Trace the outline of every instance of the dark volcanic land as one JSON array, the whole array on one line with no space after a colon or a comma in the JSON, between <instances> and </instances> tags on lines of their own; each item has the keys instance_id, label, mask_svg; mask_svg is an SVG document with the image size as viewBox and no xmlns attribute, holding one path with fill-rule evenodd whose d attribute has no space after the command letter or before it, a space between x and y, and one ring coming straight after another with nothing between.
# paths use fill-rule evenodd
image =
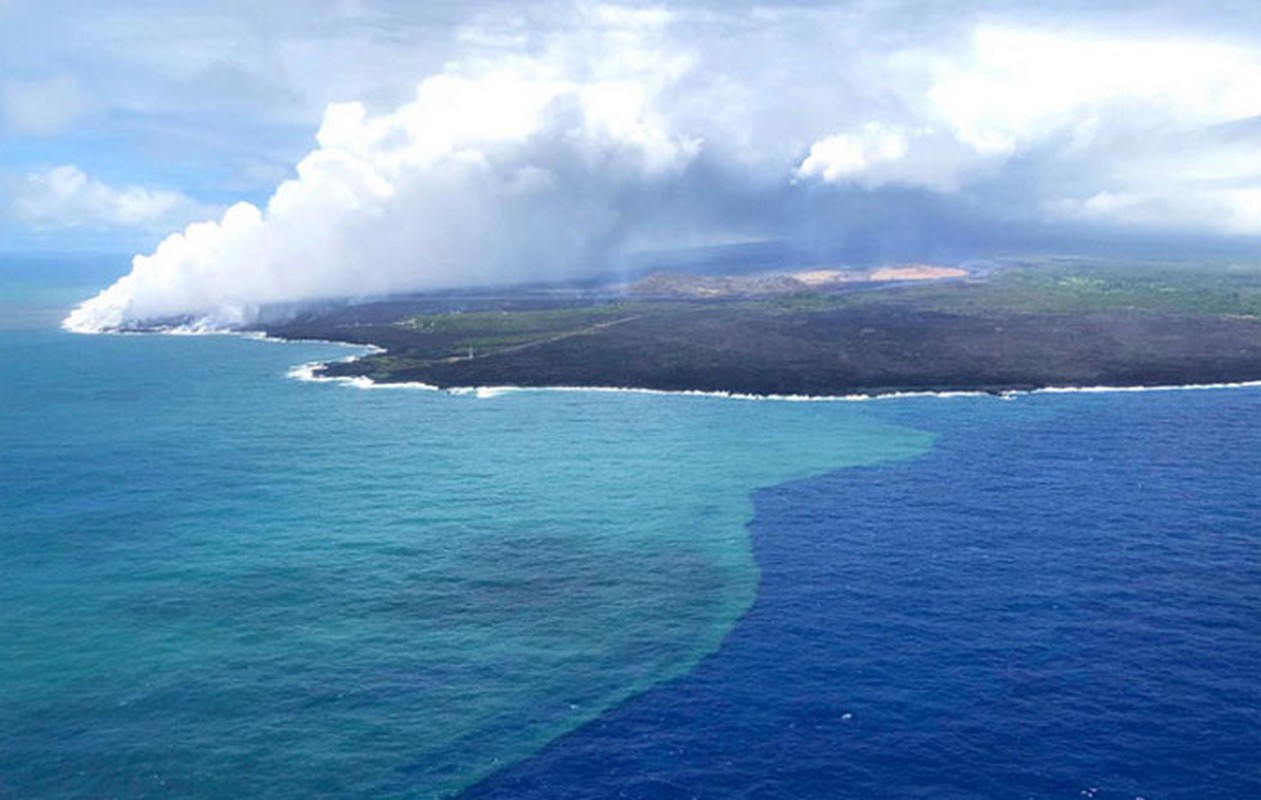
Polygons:
<instances>
[{"instance_id":1,"label":"dark volcanic land","mask_svg":"<svg viewBox=\"0 0 1261 800\"><path fill-rule=\"evenodd\" d=\"M998 392L1058 386L1146 386L1238 382L1261 379L1261 321L1252 311L1261 304L1261 273L1127 268L1119 271L1097 266L1017 270L981 281L906 285L885 290L706 300L600 298L581 301L514 300L514 310L499 310L497 303L446 297L446 307L481 309L437 312L396 303L390 312L375 306L327 313L268 328L270 334L290 338L318 338L377 345L387 351L352 362L327 364L325 376L365 376L377 382L419 382L445 388L480 386L580 386L712 391L766 395L835 395L964 390Z\"/></svg>"}]
</instances>

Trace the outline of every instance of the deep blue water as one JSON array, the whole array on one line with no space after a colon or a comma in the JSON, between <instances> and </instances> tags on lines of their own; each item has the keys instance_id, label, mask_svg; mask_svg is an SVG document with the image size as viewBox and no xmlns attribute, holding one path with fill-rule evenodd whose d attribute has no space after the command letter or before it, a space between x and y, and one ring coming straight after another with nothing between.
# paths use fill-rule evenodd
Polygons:
<instances>
[{"instance_id":1,"label":"deep blue water","mask_svg":"<svg viewBox=\"0 0 1261 800\"><path fill-rule=\"evenodd\" d=\"M467 794L469 798L1149 798L1261 798L1261 406L1261 392L1230 391L1025 397L1011 402L903 403L893 416L944 432L931 454L916 460L841 471L758 491L752 532L762 579L756 603L717 652L688 675L640 696Z\"/></svg>"},{"instance_id":2,"label":"deep blue water","mask_svg":"<svg viewBox=\"0 0 1261 800\"><path fill-rule=\"evenodd\" d=\"M0 797L443 797L466 790L469 798L663 797L1261 798L1261 390L799 404L614 394L520 393L483 398L404 390L367 391L285 378L292 364L345 354L332 345L263 343L223 337L75 336L54 329L67 304L89 290L54 279L91 274L36 265L0 278Z\"/></svg>"}]
</instances>

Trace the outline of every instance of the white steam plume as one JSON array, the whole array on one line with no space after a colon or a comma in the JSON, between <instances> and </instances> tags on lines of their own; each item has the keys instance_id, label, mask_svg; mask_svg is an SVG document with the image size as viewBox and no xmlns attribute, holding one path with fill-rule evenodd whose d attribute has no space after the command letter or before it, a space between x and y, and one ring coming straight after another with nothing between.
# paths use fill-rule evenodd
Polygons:
<instances>
[{"instance_id":1,"label":"white steam plume","mask_svg":"<svg viewBox=\"0 0 1261 800\"><path fill-rule=\"evenodd\" d=\"M535 65L471 77L438 76L421 83L415 100L386 115L371 117L359 103L334 104L328 109L317 138L319 146L299 163L296 178L280 185L263 211L245 202L231 207L220 221L194 224L163 241L152 255L135 257L132 273L73 312L65 325L74 330L101 330L167 318L192 318L209 327L246 323L260 304L497 282L510 276L559 277L575 274L621 229L619 195L632 186L664 181L684 169L698 148L695 142L670 136L655 124L643 90L636 84L613 82L574 83Z\"/></svg>"}]
</instances>

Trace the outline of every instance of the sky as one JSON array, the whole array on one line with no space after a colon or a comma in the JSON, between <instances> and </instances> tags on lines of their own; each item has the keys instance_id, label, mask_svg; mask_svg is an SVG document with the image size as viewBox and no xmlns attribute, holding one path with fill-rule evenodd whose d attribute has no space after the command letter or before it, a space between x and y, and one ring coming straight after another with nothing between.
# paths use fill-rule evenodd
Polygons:
<instances>
[{"instance_id":1,"label":"sky","mask_svg":"<svg viewBox=\"0 0 1261 800\"><path fill-rule=\"evenodd\" d=\"M1054 246L1069 251L1111 241L1250 243L1261 229L1261 11L1246 3L1090 3L844 2L536 3L355 0L243 2L0 0L0 250L31 253L89 249L136 254L131 273L79 314L84 329L180 315L222 325L248 320L264 303L581 276L634 252L769 240L788 242L799 251L882 259L959 259Z\"/></svg>"}]
</instances>

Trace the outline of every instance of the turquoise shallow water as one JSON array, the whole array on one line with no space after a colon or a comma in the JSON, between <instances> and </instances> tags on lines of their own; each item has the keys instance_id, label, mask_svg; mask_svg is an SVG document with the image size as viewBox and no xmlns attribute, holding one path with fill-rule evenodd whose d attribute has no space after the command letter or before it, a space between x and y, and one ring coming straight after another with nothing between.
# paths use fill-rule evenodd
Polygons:
<instances>
[{"instance_id":1,"label":"turquoise shallow water","mask_svg":"<svg viewBox=\"0 0 1261 800\"><path fill-rule=\"evenodd\" d=\"M46 328L46 313L0 332L0 497L6 512L0 539L0 795L160 797L439 796L523 757L643 688L686 671L716 647L754 597L758 578L746 531L753 489L842 467L917 456L931 446L932 435L885 422L867 405L766 403L619 394L513 394L487 399L414 391L369 391L286 379L292 364L346 353L331 345L266 343L230 337L77 336Z\"/></svg>"}]
</instances>

